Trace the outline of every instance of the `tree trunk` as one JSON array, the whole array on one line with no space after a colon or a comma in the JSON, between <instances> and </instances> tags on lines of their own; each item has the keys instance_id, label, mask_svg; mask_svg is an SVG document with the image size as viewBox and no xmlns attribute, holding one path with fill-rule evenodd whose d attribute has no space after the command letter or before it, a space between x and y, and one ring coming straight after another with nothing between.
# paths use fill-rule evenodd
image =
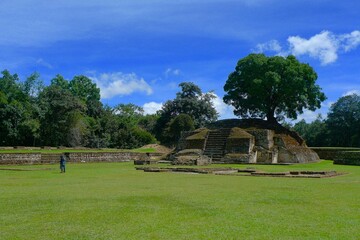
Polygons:
<instances>
[{"instance_id":1,"label":"tree trunk","mask_svg":"<svg viewBox=\"0 0 360 240\"><path fill-rule=\"evenodd\" d=\"M267 121L271 123L277 123L276 118L274 116L274 111L269 111L266 115Z\"/></svg>"}]
</instances>

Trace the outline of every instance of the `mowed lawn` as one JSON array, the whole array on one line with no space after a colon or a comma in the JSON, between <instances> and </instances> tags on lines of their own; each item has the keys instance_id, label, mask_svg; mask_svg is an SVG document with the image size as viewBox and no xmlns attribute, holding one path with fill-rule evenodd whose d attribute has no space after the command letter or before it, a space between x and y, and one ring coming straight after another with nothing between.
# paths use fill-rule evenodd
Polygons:
<instances>
[{"instance_id":1,"label":"mowed lawn","mask_svg":"<svg viewBox=\"0 0 360 240\"><path fill-rule=\"evenodd\" d=\"M28 166L15 166L20 168L35 169L51 168L50 170L28 171L0 171L0 239L360 239L360 167L333 165L331 160L313 164L285 166L256 165L251 167L269 171L306 170L338 170L349 174L331 178L316 179L230 176L198 174L164 173L147 173L135 170L133 163L117 163L67 164L67 174L60 174L57 165ZM246 168L246 165L230 165L233 167ZM13 168L14 166L0 166L0 168Z\"/></svg>"}]
</instances>

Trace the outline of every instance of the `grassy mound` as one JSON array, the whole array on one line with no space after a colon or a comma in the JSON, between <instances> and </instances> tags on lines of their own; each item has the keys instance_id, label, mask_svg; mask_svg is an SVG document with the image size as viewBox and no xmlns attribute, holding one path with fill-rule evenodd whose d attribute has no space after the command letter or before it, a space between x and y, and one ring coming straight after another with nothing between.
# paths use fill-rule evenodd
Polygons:
<instances>
[{"instance_id":1,"label":"grassy mound","mask_svg":"<svg viewBox=\"0 0 360 240\"><path fill-rule=\"evenodd\" d=\"M237 127L233 127L235 128L232 128L228 137L229 138L233 139L238 138L253 138L253 136L245 131L245 130L242 129Z\"/></svg>"}]
</instances>

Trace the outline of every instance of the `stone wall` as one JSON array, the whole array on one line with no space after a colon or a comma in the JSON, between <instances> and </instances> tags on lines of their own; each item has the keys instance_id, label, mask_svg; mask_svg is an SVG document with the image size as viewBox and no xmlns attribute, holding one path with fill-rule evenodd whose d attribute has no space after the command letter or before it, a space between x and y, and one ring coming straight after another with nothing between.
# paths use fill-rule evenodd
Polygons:
<instances>
[{"instance_id":1,"label":"stone wall","mask_svg":"<svg viewBox=\"0 0 360 240\"><path fill-rule=\"evenodd\" d=\"M87 153L81 152L83 153L66 153L67 158L69 162L124 162L132 160L137 160L141 158L141 156L146 155L143 153L123 152L118 152L98 153Z\"/></svg>"},{"instance_id":2,"label":"stone wall","mask_svg":"<svg viewBox=\"0 0 360 240\"><path fill-rule=\"evenodd\" d=\"M242 139L236 138L228 138L226 141L225 152L228 153L248 154L252 151L254 144L254 139L248 138L240 138Z\"/></svg>"},{"instance_id":3,"label":"stone wall","mask_svg":"<svg viewBox=\"0 0 360 240\"><path fill-rule=\"evenodd\" d=\"M204 150L205 146L205 139L188 139L186 140L185 149L199 149Z\"/></svg>"},{"instance_id":4,"label":"stone wall","mask_svg":"<svg viewBox=\"0 0 360 240\"><path fill-rule=\"evenodd\" d=\"M315 162L319 161L319 158L317 154L309 148L301 146L292 146L294 147L285 148L281 148L279 149L278 158L278 163L306 163Z\"/></svg>"},{"instance_id":5,"label":"stone wall","mask_svg":"<svg viewBox=\"0 0 360 240\"><path fill-rule=\"evenodd\" d=\"M181 131L181 136L176 147L177 150L179 151L185 149L186 149L186 138L192 135L193 133L194 135L194 131L183 131L182 133Z\"/></svg>"},{"instance_id":6,"label":"stone wall","mask_svg":"<svg viewBox=\"0 0 360 240\"><path fill-rule=\"evenodd\" d=\"M142 159L145 153L124 152L103 152L105 153L93 152L94 153L89 152L85 153L64 153L66 156L68 162L123 162ZM0 153L0 164L11 164L16 165L27 164L52 164L59 163L59 161L61 154L52 154L30 153L22 153L24 154L16 153ZM149 154L150 158L153 154Z\"/></svg>"},{"instance_id":7,"label":"stone wall","mask_svg":"<svg viewBox=\"0 0 360 240\"><path fill-rule=\"evenodd\" d=\"M344 152L338 153L335 159L334 160L334 164L352 165L356 165L360 166L360 151L347 151L349 152Z\"/></svg>"},{"instance_id":8,"label":"stone wall","mask_svg":"<svg viewBox=\"0 0 360 240\"><path fill-rule=\"evenodd\" d=\"M274 136L274 132L273 130L263 129L250 130L246 129L247 132L255 137L255 145L258 146L262 147L266 149L270 149L274 146L274 142L273 140Z\"/></svg>"},{"instance_id":9,"label":"stone wall","mask_svg":"<svg viewBox=\"0 0 360 240\"><path fill-rule=\"evenodd\" d=\"M360 148L345 148L333 147L335 148L327 147L311 147L311 149L317 153L319 155L320 159L330 160L334 160L338 154L343 152L350 151L360 151Z\"/></svg>"},{"instance_id":10,"label":"stone wall","mask_svg":"<svg viewBox=\"0 0 360 240\"><path fill-rule=\"evenodd\" d=\"M253 152L250 154L233 154L235 153L226 154L224 158L223 159L225 163L237 163L235 164L244 163L256 163L257 153L258 152Z\"/></svg>"},{"instance_id":11,"label":"stone wall","mask_svg":"<svg viewBox=\"0 0 360 240\"><path fill-rule=\"evenodd\" d=\"M12 153L4 153L0 154L0 164L13 164L11 165L18 164L40 164L41 162L41 153L28 153L24 154Z\"/></svg>"}]
</instances>

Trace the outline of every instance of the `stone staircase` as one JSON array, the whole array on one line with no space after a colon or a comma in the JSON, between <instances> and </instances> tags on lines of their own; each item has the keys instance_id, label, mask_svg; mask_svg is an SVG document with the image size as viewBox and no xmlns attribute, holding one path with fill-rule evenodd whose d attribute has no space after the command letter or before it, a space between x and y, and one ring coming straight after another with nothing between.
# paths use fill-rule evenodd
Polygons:
<instances>
[{"instance_id":1,"label":"stone staircase","mask_svg":"<svg viewBox=\"0 0 360 240\"><path fill-rule=\"evenodd\" d=\"M206 141L206 147L205 145L204 155L208 156L213 159L211 160L214 162L220 162L223 157L225 149L226 140L230 133L231 129L219 129L217 130L213 130L209 131L208 137Z\"/></svg>"}]
</instances>

